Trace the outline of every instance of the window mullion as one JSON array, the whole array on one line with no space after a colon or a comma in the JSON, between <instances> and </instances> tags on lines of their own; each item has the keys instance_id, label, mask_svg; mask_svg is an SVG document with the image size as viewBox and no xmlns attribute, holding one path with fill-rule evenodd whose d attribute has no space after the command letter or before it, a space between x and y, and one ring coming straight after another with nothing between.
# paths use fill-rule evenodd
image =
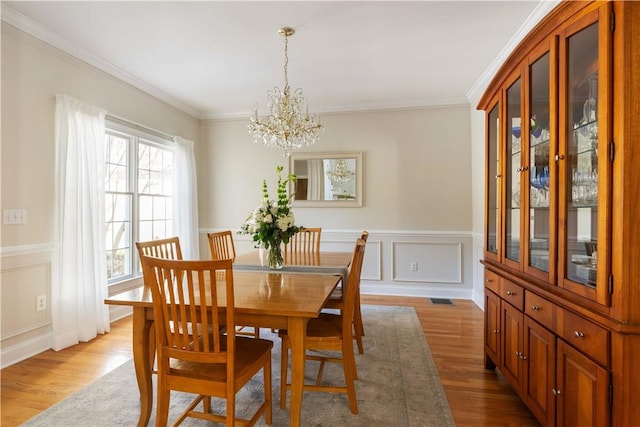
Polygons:
<instances>
[{"instance_id":1,"label":"window mullion","mask_svg":"<svg viewBox=\"0 0 640 427\"><path fill-rule=\"evenodd\" d=\"M132 210L131 214L132 226L131 238L132 258L132 270L137 274L141 274L139 261L137 251L133 250L136 241L139 241L139 236L140 232L139 227L139 195L138 191L139 187L138 183L139 153L139 137L132 137L132 141L130 153L131 158L130 177L132 197Z\"/></svg>"}]
</instances>

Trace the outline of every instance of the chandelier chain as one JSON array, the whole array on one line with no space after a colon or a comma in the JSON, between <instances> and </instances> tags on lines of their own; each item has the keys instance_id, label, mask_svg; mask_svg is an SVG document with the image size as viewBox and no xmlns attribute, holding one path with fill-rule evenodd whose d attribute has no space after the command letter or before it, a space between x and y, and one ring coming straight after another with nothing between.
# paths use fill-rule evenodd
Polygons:
<instances>
[{"instance_id":1,"label":"chandelier chain","mask_svg":"<svg viewBox=\"0 0 640 427\"><path fill-rule=\"evenodd\" d=\"M288 36L286 35L284 36L285 40L284 61L284 66L285 86L285 92L287 93L289 92L288 71L288 60L289 62L288 53Z\"/></svg>"}]
</instances>

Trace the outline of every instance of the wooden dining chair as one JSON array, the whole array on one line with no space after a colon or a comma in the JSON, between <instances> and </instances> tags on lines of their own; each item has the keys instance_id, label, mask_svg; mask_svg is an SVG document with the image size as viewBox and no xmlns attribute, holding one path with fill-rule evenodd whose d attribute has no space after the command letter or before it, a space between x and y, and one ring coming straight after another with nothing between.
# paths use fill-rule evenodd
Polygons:
<instances>
[{"instance_id":1,"label":"wooden dining chair","mask_svg":"<svg viewBox=\"0 0 640 427\"><path fill-rule=\"evenodd\" d=\"M354 338L356 341L359 353L364 354L364 348L362 338L365 335L362 318L360 296L360 290L356 295L356 300L354 312ZM344 306L344 298L342 286L339 286L330 297L325 305L325 308L342 310ZM369 234L366 230L361 233L360 239L366 242L368 238Z\"/></svg>"},{"instance_id":2,"label":"wooden dining chair","mask_svg":"<svg viewBox=\"0 0 640 427\"><path fill-rule=\"evenodd\" d=\"M319 317L310 319L307 326L307 334L304 342L305 360L320 360L319 370L314 384L304 384L303 389L309 391L320 391L336 393L347 393L351 412L356 415L358 411L354 382L357 377L356 363L353 342L353 320L357 295L359 291L359 285L365 248L365 241L358 238L354 251L345 291L344 307L339 314L329 313L321 313ZM281 369L281 385L280 406L283 410L286 405L286 390L290 388L290 383L287 383L288 365L288 353L291 345L287 330L280 330L279 335L282 340ZM330 385L322 383L323 370L326 362L336 362L343 364L345 386ZM325 352L342 352L342 357L337 357L325 355L307 354L308 351Z\"/></svg>"},{"instance_id":3,"label":"wooden dining chair","mask_svg":"<svg viewBox=\"0 0 640 427\"><path fill-rule=\"evenodd\" d=\"M235 247L232 233L229 229L225 231L207 233L211 256L212 260L230 259L234 262L236 256Z\"/></svg>"},{"instance_id":4,"label":"wooden dining chair","mask_svg":"<svg viewBox=\"0 0 640 427\"><path fill-rule=\"evenodd\" d=\"M228 425L253 425L264 414L266 424L272 423L271 361L272 341L236 336L234 327L227 327L225 334L223 326L235 325L234 291L232 265L232 260L170 260L142 255L142 262L145 285L151 289L158 360L156 426L167 426L171 391L179 391L198 395L179 417L174 425L181 423L188 416ZM264 399L250 419L236 419L235 414L236 393L262 370L264 380ZM226 410L224 414L212 412L211 397L226 399ZM219 296L224 302L224 307L219 307ZM217 281L223 282L223 286L216 286Z\"/></svg>"},{"instance_id":5,"label":"wooden dining chair","mask_svg":"<svg viewBox=\"0 0 640 427\"><path fill-rule=\"evenodd\" d=\"M312 228L304 228L300 231L292 236L287 244L284 245L284 254L285 264L308 265L319 265L321 234L322 229L318 227Z\"/></svg>"}]
</instances>

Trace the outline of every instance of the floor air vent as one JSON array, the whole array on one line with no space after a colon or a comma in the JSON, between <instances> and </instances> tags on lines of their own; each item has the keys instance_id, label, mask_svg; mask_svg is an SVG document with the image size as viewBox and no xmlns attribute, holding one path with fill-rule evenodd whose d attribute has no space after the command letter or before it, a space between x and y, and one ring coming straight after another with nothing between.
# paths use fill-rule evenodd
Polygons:
<instances>
[{"instance_id":1,"label":"floor air vent","mask_svg":"<svg viewBox=\"0 0 640 427\"><path fill-rule=\"evenodd\" d=\"M430 300L432 304L445 305L453 305L453 303L450 299L446 298L430 298Z\"/></svg>"}]
</instances>

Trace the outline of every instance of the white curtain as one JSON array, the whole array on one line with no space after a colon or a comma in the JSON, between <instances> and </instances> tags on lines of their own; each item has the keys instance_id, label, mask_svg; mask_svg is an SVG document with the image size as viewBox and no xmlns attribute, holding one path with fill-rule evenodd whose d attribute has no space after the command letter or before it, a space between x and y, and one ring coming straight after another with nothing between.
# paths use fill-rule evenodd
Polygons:
<instances>
[{"instance_id":1,"label":"white curtain","mask_svg":"<svg viewBox=\"0 0 640 427\"><path fill-rule=\"evenodd\" d=\"M65 95L57 95L55 117L55 187L56 237L59 249L52 278L52 306L53 350L59 350L83 341L88 341L105 332L110 332L108 307L104 303L107 291L104 232L105 176L105 111L83 103Z\"/></svg>"},{"instance_id":2,"label":"white curtain","mask_svg":"<svg viewBox=\"0 0 640 427\"><path fill-rule=\"evenodd\" d=\"M324 200L324 175L323 160L308 160L308 179L307 196L307 200Z\"/></svg>"},{"instance_id":3,"label":"white curtain","mask_svg":"<svg viewBox=\"0 0 640 427\"><path fill-rule=\"evenodd\" d=\"M173 220L174 234L179 236L182 251L184 259L199 259L198 211L197 196L197 185L196 166L194 152L194 142L177 136L173 138L176 144L175 149L175 166L173 200Z\"/></svg>"}]
</instances>

